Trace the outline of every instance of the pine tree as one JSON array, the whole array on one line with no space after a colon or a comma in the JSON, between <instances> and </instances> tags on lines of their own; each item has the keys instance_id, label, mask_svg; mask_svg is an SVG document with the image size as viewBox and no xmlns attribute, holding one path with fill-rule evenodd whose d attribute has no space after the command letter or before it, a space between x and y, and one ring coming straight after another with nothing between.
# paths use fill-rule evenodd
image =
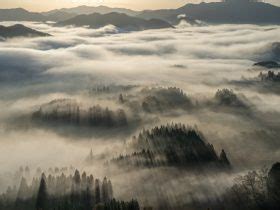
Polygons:
<instances>
[{"instance_id":1,"label":"pine tree","mask_svg":"<svg viewBox=\"0 0 280 210\"><path fill-rule=\"evenodd\" d=\"M124 103L124 99L122 94L120 94L119 97L119 101L120 103Z\"/></svg>"},{"instance_id":2,"label":"pine tree","mask_svg":"<svg viewBox=\"0 0 280 210\"><path fill-rule=\"evenodd\" d=\"M109 201L109 197L108 186L107 178L106 177L103 179L102 188L102 201L105 203Z\"/></svg>"},{"instance_id":3,"label":"pine tree","mask_svg":"<svg viewBox=\"0 0 280 210\"><path fill-rule=\"evenodd\" d=\"M81 183L81 179L80 174L78 170L76 170L73 178L74 184L75 189L74 190L78 192L80 191Z\"/></svg>"},{"instance_id":4,"label":"pine tree","mask_svg":"<svg viewBox=\"0 0 280 210\"><path fill-rule=\"evenodd\" d=\"M230 161L228 159L226 154L224 150L222 150L220 156L220 161L223 167L224 166L230 166Z\"/></svg>"},{"instance_id":5,"label":"pine tree","mask_svg":"<svg viewBox=\"0 0 280 210\"><path fill-rule=\"evenodd\" d=\"M95 203L97 204L101 202L101 198L100 185L100 181L97 179L96 178L95 185Z\"/></svg>"},{"instance_id":6,"label":"pine tree","mask_svg":"<svg viewBox=\"0 0 280 210\"><path fill-rule=\"evenodd\" d=\"M46 210L47 206L47 198L48 200L47 192L47 188L45 178L44 179L45 175L43 174L42 173L42 177L41 179L38 193L36 201L36 210Z\"/></svg>"},{"instance_id":7,"label":"pine tree","mask_svg":"<svg viewBox=\"0 0 280 210\"><path fill-rule=\"evenodd\" d=\"M110 200L113 199L113 189L111 181L109 179L108 184L108 195Z\"/></svg>"},{"instance_id":8,"label":"pine tree","mask_svg":"<svg viewBox=\"0 0 280 210\"><path fill-rule=\"evenodd\" d=\"M87 187L85 191L83 193L83 201L84 209L87 210L92 210L93 206L93 197L91 191L89 187Z\"/></svg>"},{"instance_id":9,"label":"pine tree","mask_svg":"<svg viewBox=\"0 0 280 210\"><path fill-rule=\"evenodd\" d=\"M28 196L29 192L29 188L26 180L24 177L22 177L20 185L17 196L17 200L26 200Z\"/></svg>"}]
</instances>

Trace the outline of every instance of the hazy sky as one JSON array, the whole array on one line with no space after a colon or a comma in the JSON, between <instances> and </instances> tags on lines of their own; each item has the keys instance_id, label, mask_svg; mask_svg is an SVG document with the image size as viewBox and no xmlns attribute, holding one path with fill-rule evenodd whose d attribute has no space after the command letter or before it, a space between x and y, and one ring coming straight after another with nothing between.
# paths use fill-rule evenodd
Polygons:
<instances>
[{"instance_id":1,"label":"hazy sky","mask_svg":"<svg viewBox=\"0 0 280 210\"><path fill-rule=\"evenodd\" d=\"M147 9L171 8L175 8L191 2L196 3L201 2L201 0L0 0L0 8L7 8L22 7L29 10L36 11L44 11L56 8L68 7L72 7L82 5L89 5L93 6L104 5L114 7L124 7L138 10ZM265 0L266 2L273 3L280 6L280 0ZM218 0L204 0L207 1L220 1Z\"/></svg>"}]
</instances>

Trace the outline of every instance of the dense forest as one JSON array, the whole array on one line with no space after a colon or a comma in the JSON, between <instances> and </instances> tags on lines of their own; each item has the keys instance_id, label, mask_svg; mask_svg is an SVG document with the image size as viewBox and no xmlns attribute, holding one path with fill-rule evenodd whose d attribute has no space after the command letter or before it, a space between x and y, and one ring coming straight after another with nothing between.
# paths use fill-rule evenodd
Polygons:
<instances>
[{"instance_id":1,"label":"dense forest","mask_svg":"<svg viewBox=\"0 0 280 210\"><path fill-rule=\"evenodd\" d=\"M134 136L132 140L132 146L135 151L131 154L121 155L110 162L125 166L137 166L154 167L167 165L168 166L193 167L208 166L213 166L221 168L230 168L231 165L224 150L221 151L220 155L217 155L213 145L209 144L204 138L202 134L194 128L188 127L182 124L172 124L174 123L164 126L156 127L150 130L144 130L136 137Z\"/></svg>"},{"instance_id":2,"label":"dense forest","mask_svg":"<svg viewBox=\"0 0 280 210\"><path fill-rule=\"evenodd\" d=\"M153 87L151 88L144 88L139 91L137 95L125 94L119 94L118 102L123 105L127 106L136 113L140 113L143 112L147 114L165 114L170 113L177 110L191 111L198 110L202 108L228 108L240 108L245 109L249 108L249 103L245 96L241 94L237 94L231 89L225 88L217 90L213 97L206 98L206 100L201 100L200 98L192 97L188 95L181 89L177 87ZM217 111L221 111L221 109L216 109Z\"/></svg>"},{"instance_id":3,"label":"dense forest","mask_svg":"<svg viewBox=\"0 0 280 210\"><path fill-rule=\"evenodd\" d=\"M176 87L171 87L165 88L160 87L156 88L147 88L142 90L141 93L145 95L144 99L142 101L142 106L143 110L147 112L160 111L164 111L170 109L174 109L178 108L185 109L189 108L192 104L190 99L183 91L183 90Z\"/></svg>"},{"instance_id":4,"label":"dense forest","mask_svg":"<svg viewBox=\"0 0 280 210\"><path fill-rule=\"evenodd\" d=\"M38 121L54 123L59 123L69 125L85 126L98 127L110 127L123 126L127 125L127 117L125 111L121 109L114 111L108 108L104 108L98 105L90 107L91 108L85 109L81 108L75 101L64 99L58 99L60 100L55 100L49 103L42 106L36 111L32 115L32 119Z\"/></svg>"},{"instance_id":5,"label":"dense forest","mask_svg":"<svg viewBox=\"0 0 280 210\"><path fill-rule=\"evenodd\" d=\"M30 186L26 178L22 177L19 187L8 187L7 191L0 196L0 209L7 210L52 210L75 210L79 209L84 210L100 209L109 210L136 210L140 209L138 202L135 199L128 202L118 201L113 198L113 189L111 181L105 177L102 181L93 177L93 175L87 175L84 171L81 176L80 173L77 169L74 174L67 176L63 173L61 175L55 176L50 174L47 176L42 172L41 178L35 177L32 180Z\"/></svg>"},{"instance_id":6,"label":"dense forest","mask_svg":"<svg viewBox=\"0 0 280 210\"><path fill-rule=\"evenodd\" d=\"M216 93L214 98L217 105L223 106L234 107L241 108L245 108L247 107L246 103L239 98L237 94L235 94L233 90L228 89L224 88L225 89L219 89Z\"/></svg>"},{"instance_id":7,"label":"dense forest","mask_svg":"<svg viewBox=\"0 0 280 210\"><path fill-rule=\"evenodd\" d=\"M192 108L192 101L186 93L184 93L182 89L175 87L154 87L150 88L146 87L137 92L136 91L136 95L132 94L128 95L121 93L119 96L119 102L138 112L153 113L161 113L178 109L186 110Z\"/></svg>"},{"instance_id":8,"label":"dense forest","mask_svg":"<svg viewBox=\"0 0 280 210\"><path fill-rule=\"evenodd\" d=\"M260 72L259 77L262 81L267 81L276 82L280 82L280 72L278 72L278 74L273 71L269 71L266 73Z\"/></svg>"},{"instance_id":9,"label":"dense forest","mask_svg":"<svg viewBox=\"0 0 280 210\"><path fill-rule=\"evenodd\" d=\"M29 185L27 179L22 176L19 187L8 187L7 191L0 196L0 209L7 210L61 210L81 209L88 210L96 209L97 210L140 210L140 206L137 200L133 200L127 202L116 200L113 195L113 189L111 181L105 177L102 181L94 178L91 174L87 175L85 171L80 175L80 171L76 170L73 175L66 175L63 173L55 176L50 174L47 177L44 172L40 177L35 176ZM187 202L182 206L173 207L172 209L188 209L189 205L194 210L210 209L225 210L247 209L250 210L278 210L280 207L280 163L276 163L269 169L265 168L257 171L249 171L245 174L239 176L235 178L232 185L226 188L223 193L207 200L190 197L191 202ZM24 169L22 172L27 175L29 171ZM55 173L59 174L58 167ZM146 209L152 209L151 207Z\"/></svg>"},{"instance_id":10,"label":"dense forest","mask_svg":"<svg viewBox=\"0 0 280 210\"><path fill-rule=\"evenodd\" d=\"M192 100L182 89L175 87L154 87L152 88L144 88L138 92L138 95L128 95L121 92L118 96L118 105L125 106L130 109L132 114L129 118L124 110L120 108L115 110L98 105L86 107L78 103L74 100L68 99L60 99L54 100L46 104L41 105L37 110L32 113L32 120L36 123L49 123L53 125L68 125L90 127L107 128L127 126L131 121L149 119L149 115L141 116L141 113L152 114L160 114L169 113L175 110L184 110L189 111L194 109L198 109L205 106L215 108L221 107L238 108L249 108L246 98L241 95L237 95L234 91L226 88L217 91L213 98L209 99L206 103L197 101L197 99L194 104ZM94 89L97 93L102 92L114 93L120 91L129 90L135 87L117 86L101 86Z\"/></svg>"}]
</instances>

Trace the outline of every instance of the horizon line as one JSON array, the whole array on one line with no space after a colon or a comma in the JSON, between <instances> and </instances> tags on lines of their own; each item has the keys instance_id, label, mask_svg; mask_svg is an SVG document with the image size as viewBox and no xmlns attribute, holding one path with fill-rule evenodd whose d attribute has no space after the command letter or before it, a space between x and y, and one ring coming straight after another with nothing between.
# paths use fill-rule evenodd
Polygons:
<instances>
[{"instance_id":1,"label":"horizon line","mask_svg":"<svg viewBox=\"0 0 280 210\"><path fill-rule=\"evenodd\" d=\"M186 5L192 4L199 5L197 4L210 3L222 3L222 2L218 0L216 1L210 2L206 2L190 3L183 4L182 6L172 7L167 8L151 9L135 9L124 7L119 6L121 7L115 6L117 7L112 6L108 6L103 4L97 5L96 6L92 5L83 4L76 6L63 7L59 7L51 9L45 10L37 10L37 11L25 8L25 7L16 7L2 8L0 5L0 9L19 9L23 9L29 12L40 13L47 12L55 10L68 9L80 7L94 7L92 8L101 7L105 7L115 9L125 9L134 11L138 12L150 10L151 11L156 10L160 10L177 9ZM280 5L276 5L272 3L268 2L263 2L261 3L269 4L274 6L279 7Z\"/></svg>"},{"instance_id":2,"label":"horizon line","mask_svg":"<svg viewBox=\"0 0 280 210\"><path fill-rule=\"evenodd\" d=\"M125 7L111 6L106 5L102 4L98 5L90 5L82 4L77 6L61 7L57 7L52 9L46 10L41 10L33 11L35 10L30 10L24 7L14 7L4 8L0 6L0 9L23 9L30 12L34 12L38 13L47 12L55 10L68 9L80 7L86 6L84 7L94 7L92 8L101 7L105 7L115 9L125 9L134 11L139 12L149 10L160 10L171 9L175 9L179 8L188 4L197 4L206 3L204 2L200 2L198 3L191 3L183 4L182 6L170 8L166 8L150 9L134 9Z\"/></svg>"}]
</instances>

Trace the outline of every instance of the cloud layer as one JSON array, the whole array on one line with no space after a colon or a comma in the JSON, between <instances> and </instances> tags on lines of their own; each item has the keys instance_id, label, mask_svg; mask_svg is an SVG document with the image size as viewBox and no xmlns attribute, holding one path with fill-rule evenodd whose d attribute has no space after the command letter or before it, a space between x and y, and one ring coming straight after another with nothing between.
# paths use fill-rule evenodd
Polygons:
<instances>
[{"instance_id":1,"label":"cloud layer","mask_svg":"<svg viewBox=\"0 0 280 210\"><path fill-rule=\"evenodd\" d=\"M142 128L173 121L198 126L210 142L220 149L224 148L238 171L262 166L276 161L280 151L277 139L279 135L280 96L272 92L259 92L255 89L250 89L228 81L237 81L244 77L249 78L256 77L259 71L251 70L254 62L273 59L280 60L279 50L280 26L230 25L206 26L195 27L181 25L174 29L154 30L130 33L120 33L115 26L107 26L97 30L67 27L59 28L44 24L26 22L25 25L54 35L50 37L13 39L0 42L0 110L0 161L3 171L13 170L21 165L28 164L34 167L56 165L61 166L75 164L80 165L92 146L96 154L106 154L98 164L100 174L107 172L103 167L103 163L109 158L122 152L124 143L131 136L121 137L111 136L109 131L105 140L101 135L80 139L76 136L72 137L60 135L51 130L26 127L19 129L9 123L35 110L42 104L58 98L73 98L84 104L99 104L111 107L123 106L117 102L119 92L114 93L90 94L92 88L105 85L135 85L135 87L125 92L127 98L137 99L141 88L149 86L175 86L180 88L201 106L196 110L186 110L162 115L144 116L148 119L158 119L135 128L135 134ZM249 110L215 109L205 105L207 101L212 100L218 88L231 88L251 103ZM124 183L119 174L112 172L113 180L122 187L118 194L125 197L129 191L129 183ZM145 180L150 173L143 171L135 181L135 185ZM187 179L183 173L176 184L167 182L166 187L176 186ZM207 183L197 184L202 185L215 185L215 179ZM187 193L182 189L179 197ZM8 25L14 23L2 23Z\"/></svg>"}]
</instances>

